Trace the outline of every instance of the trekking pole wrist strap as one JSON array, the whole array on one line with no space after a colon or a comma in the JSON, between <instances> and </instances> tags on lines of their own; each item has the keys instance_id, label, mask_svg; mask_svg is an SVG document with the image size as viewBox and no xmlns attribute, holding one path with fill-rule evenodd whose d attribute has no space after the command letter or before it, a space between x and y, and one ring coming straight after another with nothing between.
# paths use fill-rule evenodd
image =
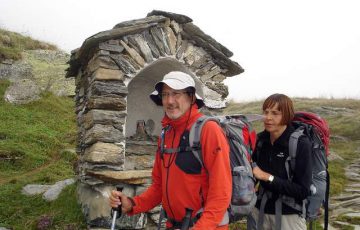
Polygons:
<instances>
[{"instance_id":1,"label":"trekking pole wrist strap","mask_svg":"<svg viewBox=\"0 0 360 230\"><path fill-rule=\"evenodd\" d=\"M131 209L128 211L131 212L133 211L133 207L136 206L135 201L134 202L133 198L129 197L126 198L130 201L131 205Z\"/></svg>"}]
</instances>

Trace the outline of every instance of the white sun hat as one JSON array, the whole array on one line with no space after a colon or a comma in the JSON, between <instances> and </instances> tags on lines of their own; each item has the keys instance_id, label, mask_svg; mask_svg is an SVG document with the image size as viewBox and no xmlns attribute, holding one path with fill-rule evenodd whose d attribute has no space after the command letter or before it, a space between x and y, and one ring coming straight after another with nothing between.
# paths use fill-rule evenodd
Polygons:
<instances>
[{"instance_id":1,"label":"white sun hat","mask_svg":"<svg viewBox=\"0 0 360 230\"><path fill-rule=\"evenodd\" d=\"M183 72L177 71L173 71L168 73L164 76L162 81L157 82L155 85L155 91L150 94L150 98L153 100L156 105L162 106L162 100L159 94L161 92L163 84L167 85L171 88L175 90L181 90L190 87L194 89L195 92L195 84L194 80L190 75ZM196 93L195 93L196 99L196 103L198 106L198 108L200 108L205 105L204 104L203 99Z\"/></svg>"}]
</instances>

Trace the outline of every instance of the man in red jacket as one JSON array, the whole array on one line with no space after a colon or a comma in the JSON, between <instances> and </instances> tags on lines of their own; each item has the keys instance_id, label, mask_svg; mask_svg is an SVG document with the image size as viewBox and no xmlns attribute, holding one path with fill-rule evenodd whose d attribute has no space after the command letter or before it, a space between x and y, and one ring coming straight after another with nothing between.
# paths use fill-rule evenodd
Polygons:
<instances>
[{"instance_id":1,"label":"man in red jacket","mask_svg":"<svg viewBox=\"0 0 360 230\"><path fill-rule=\"evenodd\" d=\"M165 75L163 79L155 85L155 91L149 96L156 104L163 107L165 114L162 120L163 132L159 139L158 148L152 173L152 185L141 195L130 198L118 191L112 191L110 198L110 206L115 207L121 204L123 213L131 215L148 211L161 203L166 213L168 221L166 225L168 229L180 229L187 208L192 210L191 230L228 229L228 218L227 209L230 203L232 186L228 142L220 126L215 121L209 121L204 125L201 135L201 144L204 166L197 160L191 150L187 149L189 145L189 131L191 127L202 114L197 110L204 105L202 98L195 91L195 82L191 76L182 72L174 71Z\"/></svg>"}]
</instances>

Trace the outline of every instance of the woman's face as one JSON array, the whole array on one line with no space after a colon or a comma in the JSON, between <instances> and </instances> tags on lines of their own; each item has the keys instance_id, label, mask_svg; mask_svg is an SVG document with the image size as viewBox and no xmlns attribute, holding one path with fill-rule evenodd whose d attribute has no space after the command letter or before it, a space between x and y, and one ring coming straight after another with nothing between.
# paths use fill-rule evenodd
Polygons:
<instances>
[{"instance_id":1,"label":"woman's face","mask_svg":"<svg viewBox=\"0 0 360 230\"><path fill-rule=\"evenodd\" d=\"M278 108L278 104L276 103L273 107L265 109L263 112L264 118L264 127L267 132L272 133L282 132L286 126L286 125L281 124L282 118L283 120L283 115L281 111Z\"/></svg>"}]
</instances>

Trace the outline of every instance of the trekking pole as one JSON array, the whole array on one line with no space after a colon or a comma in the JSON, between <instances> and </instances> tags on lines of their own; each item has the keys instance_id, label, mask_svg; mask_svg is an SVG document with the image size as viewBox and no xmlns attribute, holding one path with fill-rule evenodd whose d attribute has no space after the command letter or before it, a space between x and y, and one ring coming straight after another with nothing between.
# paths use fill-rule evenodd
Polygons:
<instances>
[{"instance_id":1,"label":"trekking pole","mask_svg":"<svg viewBox=\"0 0 360 230\"><path fill-rule=\"evenodd\" d=\"M111 230L115 230L116 221L118 213L119 213L119 218L121 215L121 207L122 205L117 206L119 207L113 208L112 209L113 212L112 213L113 217L111 226ZM121 187L116 186L116 190L120 192L122 192L123 188Z\"/></svg>"},{"instance_id":2,"label":"trekking pole","mask_svg":"<svg viewBox=\"0 0 360 230\"><path fill-rule=\"evenodd\" d=\"M162 221L163 220L165 215L165 211L162 206L161 206L159 218L158 227L157 225L157 230L160 230L161 229Z\"/></svg>"},{"instance_id":3,"label":"trekking pole","mask_svg":"<svg viewBox=\"0 0 360 230\"><path fill-rule=\"evenodd\" d=\"M185 212L185 217L183 219L182 223L181 230L188 230L190 226L191 218L193 210L189 208L185 208L186 214Z\"/></svg>"}]
</instances>

